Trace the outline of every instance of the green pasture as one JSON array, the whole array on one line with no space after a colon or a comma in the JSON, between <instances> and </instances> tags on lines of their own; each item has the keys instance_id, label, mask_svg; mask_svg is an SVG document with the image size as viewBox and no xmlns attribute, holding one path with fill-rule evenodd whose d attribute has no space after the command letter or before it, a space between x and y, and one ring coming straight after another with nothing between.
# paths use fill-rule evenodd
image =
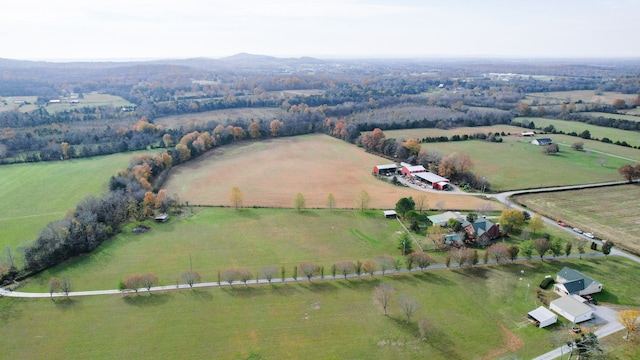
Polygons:
<instances>
[{"instance_id":1,"label":"green pasture","mask_svg":"<svg viewBox=\"0 0 640 360\"><path fill-rule=\"evenodd\" d=\"M46 104L44 108L50 113L54 113L64 111L85 107L111 106L115 107L128 106L134 105L123 98L114 95L97 93L96 92L83 94L83 99L73 99L79 101L79 103L74 105L70 104L68 99L61 99L61 103L55 104ZM33 96L19 96L15 97L2 98L7 102L7 106L0 104L0 111L5 110L12 110L14 107L13 100L24 100L29 102L31 104L19 106L19 111L24 112L29 112L37 109L38 108L35 104L37 97Z\"/></svg>"},{"instance_id":2,"label":"green pasture","mask_svg":"<svg viewBox=\"0 0 640 360\"><path fill-rule=\"evenodd\" d=\"M438 137L445 136L449 138L455 135L472 135L477 133L481 133L485 134L490 133L502 133L515 135L516 134L528 130L517 126L507 125L494 125L492 126L466 127L462 127L450 129L423 128L415 129L385 130L384 133L386 138L394 138L399 141L406 140L410 138L417 138L422 139L426 137ZM422 144L424 146L429 144Z\"/></svg>"},{"instance_id":3,"label":"green pasture","mask_svg":"<svg viewBox=\"0 0 640 360\"><path fill-rule=\"evenodd\" d=\"M526 195L518 196L516 199L534 211L542 213L552 218L561 219L572 227L577 227L586 232L593 232L598 238L612 240L616 245L640 254L640 223L637 219L640 215L640 198L638 194L639 188L636 184L612 187Z\"/></svg>"},{"instance_id":4,"label":"green pasture","mask_svg":"<svg viewBox=\"0 0 640 360\"><path fill-rule=\"evenodd\" d=\"M293 267L304 261L313 261L325 267L325 274L329 274L331 265L340 260L362 261L380 254L400 255L397 245L401 226L395 219L384 219L380 211L361 212L342 210L307 210L299 213L292 209L256 209L208 208L195 211L194 215L182 219L174 218L166 223L148 223L153 229L146 234L134 234L131 227L90 254L65 263L28 280L25 291L47 291L49 276L71 276L78 289L91 290L114 288L130 274L152 272L157 274L164 285L173 285L183 272L191 267L201 273L204 281L217 281L217 273L231 267L248 268L257 276L263 266L270 265L284 266L288 277L292 276Z\"/></svg>"},{"instance_id":5,"label":"green pasture","mask_svg":"<svg viewBox=\"0 0 640 360\"><path fill-rule=\"evenodd\" d=\"M621 141L619 142L625 141L632 146L640 146L640 133L633 131L624 130L613 128L597 126L580 122L541 118L537 117L530 118L517 118L517 121L522 122L524 119L535 123L536 128L544 128L552 124L556 130L566 132L564 133L574 132L579 134L586 130L590 132L591 137L601 139L605 137L609 138L612 142ZM576 137L576 141L581 141L581 139Z\"/></svg>"},{"instance_id":6,"label":"green pasture","mask_svg":"<svg viewBox=\"0 0 640 360\"><path fill-rule=\"evenodd\" d=\"M640 121L640 116L629 115L629 111L627 114L614 114L602 112L586 112L581 114L596 118L601 117L615 119L634 121Z\"/></svg>"},{"instance_id":7,"label":"green pasture","mask_svg":"<svg viewBox=\"0 0 640 360\"><path fill-rule=\"evenodd\" d=\"M74 209L78 202L89 195L100 195L106 192L106 186L110 177L115 174L117 170L126 168L133 153L122 153L112 155L83 159L75 159L56 162L46 162L5 165L0 166L0 222L0 249L8 245L14 248L34 240L43 228L50 222L63 218L68 211Z\"/></svg>"},{"instance_id":8,"label":"green pasture","mask_svg":"<svg viewBox=\"0 0 640 360\"><path fill-rule=\"evenodd\" d=\"M536 98L541 105L554 104L561 104L564 102L573 102L594 103L598 102L606 104L610 104L617 99L623 99L628 104L638 96L635 94L625 94L618 92L603 92L599 95L597 95L595 90L573 90L571 91L544 92L528 93L526 97L530 101Z\"/></svg>"},{"instance_id":9,"label":"green pasture","mask_svg":"<svg viewBox=\"0 0 640 360\"><path fill-rule=\"evenodd\" d=\"M601 302L638 306L640 291L634 284L639 265L617 258L563 260L435 270L407 275L392 275L345 280L320 280L309 283L304 280L291 284L257 285L174 291L152 294L80 297L68 300L0 298L0 345L6 358L126 358L130 359L159 358L273 359L278 358L375 359L405 359L410 358L453 359L532 358L554 348L550 335L563 331L562 324L571 325L561 318L559 324L543 329L534 328L526 319L526 313L541 304L534 291L545 275L554 274L566 264L605 283L605 290L595 297ZM396 290L386 318L373 303L373 291L380 282L390 283ZM398 306L401 294L416 298L420 309L408 326ZM425 342L418 338L417 320L426 318L430 325ZM548 290L543 292L548 301L555 296Z\"/></svg>"},{"instance_id":10,"label":"green pasture","mask_svg":"<svg viewBox=\"0 0 640 360\"><path fill-rule=\"evenodd\" d=\"M421 144L422 150L438 150L446 154L457 152L468 154L474 163L473 173L486 177L491 184L494 191L502 191L520 189L622 180L617 171L620 166L636 162L615 157L619 156L635 160L640 158L640 153L635 149L562 135L548 135L556 142L560 144L560 152L554 155L546 155L542 153L542 148L529 143L530 138L520 138L513 135L503 137L503 143L492 143L476 140L453 142L425 143ZM385 132L385 136L398 138L402 136L413 137L438 136L452 136L461 129L451 130L456 132L442 133L446 130L415 129L405 130L401 133L394 131ZM595 150L580 152L573 150L570 145L581 140L585 148ZM501 126L485 128L500 132L508 129ZM513 130L521 128L511 127L511 133L516 134Z\"/></svg>"}]
</instances>

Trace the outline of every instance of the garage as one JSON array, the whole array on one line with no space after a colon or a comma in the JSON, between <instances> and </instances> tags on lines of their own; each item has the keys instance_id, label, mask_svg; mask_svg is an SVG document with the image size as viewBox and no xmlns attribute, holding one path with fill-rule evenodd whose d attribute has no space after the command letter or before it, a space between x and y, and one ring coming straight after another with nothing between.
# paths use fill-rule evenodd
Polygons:
<instances>
[{"instance_id":1,"label":"garage","mask_svg":"<svg viewBox=\"0 0 640 360\"><path fill-rule=\"evenodd\" d=\"M553 312L542 306L541 306L534 310L533 310L528 313L528 318L534 322L538 328L542 328L557 323L557 315L553 313Z\"/></svg>"},{"instance_id":2,"label":"garage","mask_svg":"<svg viewBox=\"0 0 640 360\"><path fill-rule=\"evenodd\" d=\"M555 300L550 303L550 309L562 316L573 323L578 323L589 320L593 317L594 309L570 296L564 296Z\"/></svg>"}]
</instances>

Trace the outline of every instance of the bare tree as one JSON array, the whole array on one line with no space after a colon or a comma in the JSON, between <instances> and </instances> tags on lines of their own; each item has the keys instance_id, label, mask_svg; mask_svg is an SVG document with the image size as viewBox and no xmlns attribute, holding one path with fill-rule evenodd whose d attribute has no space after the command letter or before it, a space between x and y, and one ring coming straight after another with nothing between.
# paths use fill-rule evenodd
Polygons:
<instances>
[{"instance_id":1,"label":"bare tree","mask_svg":"<svg viewBox=\"0 0 640 360\"><path fill-rule=\"evenodd\" d=\"M313 262L303 262L299 264L299 266L300 272L306 277L307 277L308 281L311 282L311 278L318 272L320 267L317 263Z\"/></svg>"},{"instance_id":2,"label":"bare tree","mask_svg":"<svg viewBox=\"0 0 640 360\"><path fill-rule=\"evenodd\" d=\"M366 275L367 273L370 274L373 278L373 273L374 273L377 267L377 263L376 261L371 259L367 259L363 264L363 271Z\"/></svg>"},{"instance_id":3,"label":"bare tree","mask_svg":"<svg viewBox=\"0 0 640 360\"><path fill-rule=\"evenodd\" d=\"M384 276L386 271L392 269L394 269L396 265L396 261L395 260L392 256L386 254L376 255L375 260L382 272L383 277Z\"/></svg>"},{"instance_id":4,"label":"bare tree","mask_svg":"<svg viewBox=\"0 0 640 360\"><path fill-rule=\"evenodd\" d=\"M418 328L420 336L420 339L425 342L427 333L431 327L427 319L423 317L419 320L418 324Z\"/></svg>"},{"instance_id":5,"label":"bare tree","mask_svg":"<svg viewBox=\"0 0 640 360\"><path fill-rule=\"evenodd\" d=\"M60 281L56 278L55 277L51 277L49 283L49 290L52 301L53 299L53 293L58 291L59 288L60 290L61 285Z\"/></svg>"},{"instance_id":6,"label":"bare tree","mask_svg":"<svg viewBox=\"0 0 640 360\"><path fill-rule=\"evenodd\" d=\"M67 298L68 300L69 296L70 291L71 293L72 288L72 284L71 280L67 277L63 277L60 282L60 288Z\"/></svg>"},{"instance_id":7,"label":"bare tree","mask_svg":"<svg viewBox=\"0 0 640 360\"><path fill-rule=\"evenodd\" d=\"M238 270L234 268L230 268L225 270L222 275L222 280L232 286L234 281L238 279L239 275L239 271Z\"/></svg>"},{"instance_id":8,"label":"bare tree","mask_svg":"<svg viewBox=\"0 0 640 360\"><path fill-rule=\"evenodd\" d=\"M385 283L381 283L374 291L373 299L375 304L381 307L385 316L387 315L387 308L390 303L395 292L395 288L391 284Z\"/></svg>"},{"instance_id":9,"label":"bare tree","mask_svg":"<svg viewBox=\"0 0 640 360\"><path fill-rule=\"evenodd\" d=\"M412 262L416 264L422 271L428 267L429 267L432 261L432 258L427 254L421 251L416 251L408 255L408 257L411 257L413 261Z\"/></svg>"},{"instance_id":10,"label":"bare tree","mask_svg":"<svg viewBox=\"0 0 640 360\"><path fill-rule=\"evenodd\" d=\"M238 279L244 283L246 287L247 284L247 281L252 279L253 278L253 274L251 270L244 268L246 269L241 269L238 273Z\"/></svg>"},{"instance_id":11,"label":"bare tree","mask_svg":"<svg viewBox=\"0 0 640 360\"><path fill-rule=\"evenodd\" d=\"M436 203L436 208L441 211L445 208L446 202L444 201L439 201L437 202Z\"/></svg>"},{"instance_id":12,"label":"bare tree","mask_svg":"<svg viewBox=\"0 0 640 360\"><path fill-rule=\"evenodd\" d=\"M415 197L415 204L416 210L417 210L421 213L426 209L430 206L429 205L427 197L425 194L420 194Z\"/></svg>"},{"instance_id":13,"label":"bare tree","mask_svg":"<svg viewBox=\"0 0 640 360\"><path fill-rule=\"evenodd\" d=\"M355 271L355 264L351 261L347 260L343 260L336 263L335 264L336 268L339 273L343 275L345 280L347 279L347 276Z\"/></svg>"},{"instance_id":14,"label":"bare tree","mask_svg":"<svg viewBox=\"0 0 640 360\"><path fill-rule=\"evenodd\" d=\"M194 283L200 282L201 278L200 274L196 271L192 270L187 270L189 271L184 272L181 277L182 281L186 283L191 287L189 288L193 288Z\"/></svg>"},{"instance_id":15,"label":"bare tree","mask_svg":"<svg viewBox=\"0 0 640 360\"><path fill-rule=\"evenodd\" d=\"M159 279L158 276L152 273L148 273L141 276L141 283L142 287L146 288L150 294L150 288L157 285L159 283Z\"/></svg>"},{"instance_id":16,"label":"bare tree","mask_svg":"<svg viewBox=\"0 0 640 360\"><path fill-rule=\"evenodd\" d=\"M412 317L419 309L419 305L416 299L410 297L403 294L401 297L399 305L401 310L405 317L407 325L409 323Z\"/></svg>"},{"instance_id":17,"label":"bare tree","mask_svg":"<svg viewBox=\"0 0 640 360\"><path fill-rule=\"evenodd\" d=\"M270 266L265 266L261 269L261 273L264 278L268 280L269 284L270 283L277 273L278 269L278 267L274 265L268 265Z\"/></svg>"},{"instance_id":18,"label":"bare tree","mask_svg":"<svg viewBox=\"0 0 640 360\"><path fill-rule=\"evenodd\" d=\"M356 196L356 206L362 211L367 210L369 207L370 200L370 196L365 190L361 190Z\"/></svg>"}]
</instances>

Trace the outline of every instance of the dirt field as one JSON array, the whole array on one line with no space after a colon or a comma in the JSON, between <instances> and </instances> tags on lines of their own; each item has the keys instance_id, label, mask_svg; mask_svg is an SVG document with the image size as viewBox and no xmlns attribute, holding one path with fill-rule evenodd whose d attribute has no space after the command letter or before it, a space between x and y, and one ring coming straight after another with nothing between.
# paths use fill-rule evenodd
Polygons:
<instances>
[{"instance_id":1,"label":"dirt field","mask_svg":"<svg viewBox=\"0 0 640 360\"><path fill-rule=\"evenodd\" d=\"M431 208L436 208L436 203L443 202L446 209L462 209L477 210L487 201L470 196L426 192L393 186L372 176L373 165L388 164L389 160L367 153L355 146L325 135L307 135L256 142L246 142L216 149L191 162L173 169L165 187L169 194L178 194L181 201L187 201L191 204L214 205L231 205L227 195L234 186L239 187L244 195L243 206L280 207L291 207L296 193L302 193L306 201L306 208L326 208L328 194L333 192L337 208L354 208L356 195L363 189L371 196L370 208L391 209L400 198L426 193ZM502 209L500 204L492 203L494 211Z\"/></svg>"},{"instance_id":2,"label":"dirt field","mask_svg":"<svg viewBox=\"0 0 640 360\"><path fill-rule=\"evenodd\" d=\"M547 215L552 218L564 221L568 226L577 227L586 232L591 232L599 238L611 240L617 245L640 254L640 223L638 219L640 215L640 198L638 194L640 187L636 185L625 185L613 187L541 194L535 194L517 197L517 201L522 203L533 210Z\"/></svg>"},{"instance_id":3,"label":"dirt field","mask_svg":"<svg viewBox=\"0 0 640 360\"><path fill-rule=\"evenodd\" d=\"M273 119L280 118L284 112L284 110L277 108L242 108L240 109L232 109L218 110L198 113L170 116L158 118L154 120L154 124L162 125L167 128L177 128L190 122L203 123L210 121L216 121L225 124L230 121L234 121L238 119L252 119L256 120L263 119Z\"/></svg>"}]
</instances>

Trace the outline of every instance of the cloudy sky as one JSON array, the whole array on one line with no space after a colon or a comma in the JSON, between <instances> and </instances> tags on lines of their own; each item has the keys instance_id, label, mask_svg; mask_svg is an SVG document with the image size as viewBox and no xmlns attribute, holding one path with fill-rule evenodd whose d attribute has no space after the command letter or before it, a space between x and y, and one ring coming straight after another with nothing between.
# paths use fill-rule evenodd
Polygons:
<instances>
[{"instance_id":1,"label":"cloudy sky","mask_svg":"<svg viewBox=\"0 0 640 360\"><path fill-rule=\"evenodd\" d=\"M17 0L4 2L0 10L0 58L49 60L130 59L207 57L218 58L242 52L278 56L311 56L328 58L381 57L522 57L531 58L560 57L640 57L640 48L635 39L640 32L640 0L549 0L527 1L503 0L238 0L231 1L211 0Z\"/></svg>"}]
</instances>

